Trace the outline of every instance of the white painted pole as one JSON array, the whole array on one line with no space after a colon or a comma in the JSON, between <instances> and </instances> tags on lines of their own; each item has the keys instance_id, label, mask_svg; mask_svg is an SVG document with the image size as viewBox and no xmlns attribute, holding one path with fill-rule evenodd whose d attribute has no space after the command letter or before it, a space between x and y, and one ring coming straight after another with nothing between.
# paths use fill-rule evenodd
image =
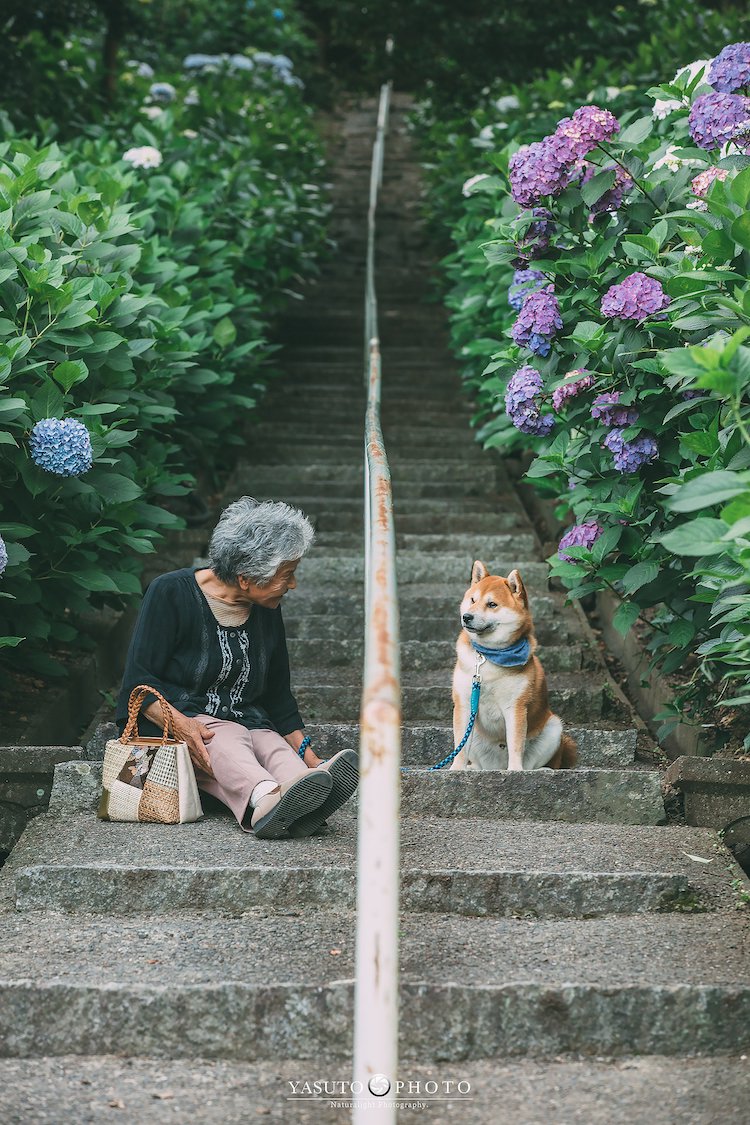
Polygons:
<instances>
[{"instance_id":1,"label":"white painted pole","mask_svg":"<svg viewBox=\"0 0 750 1125\"><path fill-rule=\"evenodd\" d=\"M397 597L395 537L391 482L380 422L381 370L374 278L374 240L377 193L382 177L384 136L391 85L382 87L372 165L368 236L366 311L368 362L368 400L365 441L365 663L360 728L360 768L357 873L357 912L353 1100L352 1121L357 1125L393 1125L396 1121L395 1090L398 1062L398 956L400 820L401 702L398 601Z\"/></svg>"}]
</instances>

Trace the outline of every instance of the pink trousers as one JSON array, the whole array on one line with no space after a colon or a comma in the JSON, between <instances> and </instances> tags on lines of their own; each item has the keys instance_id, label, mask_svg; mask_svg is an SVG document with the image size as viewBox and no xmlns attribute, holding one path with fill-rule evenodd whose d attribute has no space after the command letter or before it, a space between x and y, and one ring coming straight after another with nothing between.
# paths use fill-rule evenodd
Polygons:
<instances>
[{"instance_id":1,"label":"pink trousers","mask_svg":"<svg viewBox=\"0 0 750 1125\"><path fill-rule=\"evenodd\" d=\"M195 774L198 787L222 801L233 813L243 830L250 832L250 798L255 785L264 780L274 781L280 785L308 773L308 768L280 734L270 730L249 730L240 724L206 715L198 715L197 719L215 734L206 745L214 777L195 766Z\"/></svg>"}]
</instances>

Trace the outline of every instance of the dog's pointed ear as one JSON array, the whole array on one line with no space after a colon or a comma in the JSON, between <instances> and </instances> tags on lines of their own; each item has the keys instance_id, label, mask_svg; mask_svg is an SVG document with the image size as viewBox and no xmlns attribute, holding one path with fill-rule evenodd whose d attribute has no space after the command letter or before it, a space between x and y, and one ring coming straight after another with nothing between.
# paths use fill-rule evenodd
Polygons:
<instances>
[{"instance_id":1,"label":"dog's pointed ear","mask_svg":"<svg viewBox=\"0 0 750 1125\"><path fill-rule=\"evenodd\" d=\"M471 584L473 585L479 582L488 575L488 571L484 563L478 560L476 560L473 565L471 573Z\"/></svg>"},{"instance_id":2,"label":"dog's pointed ear","mask_svg":"<svg viewBox=\"0 0 750 1125\"><path fill-rule=\"evenodd\" d=\"M528 608L528 597L522 580L519 571L515 569L511 571L506 580L513 594L520 599L523 605Z\"/></svg>"}]
</instances>

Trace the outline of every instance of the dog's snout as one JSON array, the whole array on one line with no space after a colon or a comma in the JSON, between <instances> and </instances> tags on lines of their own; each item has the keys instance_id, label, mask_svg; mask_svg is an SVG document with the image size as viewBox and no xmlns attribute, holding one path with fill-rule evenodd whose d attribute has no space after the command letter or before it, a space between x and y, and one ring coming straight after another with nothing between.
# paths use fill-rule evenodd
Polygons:
<instances>
[{"instance_id":1,"label":"dog's snout","mask_svg":"<svg viewBox=\"0 0 750 1125\"><path fill-rule=\"evenodd\" d=\"M465 625L468 625L472 623L474 619L474 615L471 613L464 613L462 616L462 620Z\"/></svg>"}]
</instances>

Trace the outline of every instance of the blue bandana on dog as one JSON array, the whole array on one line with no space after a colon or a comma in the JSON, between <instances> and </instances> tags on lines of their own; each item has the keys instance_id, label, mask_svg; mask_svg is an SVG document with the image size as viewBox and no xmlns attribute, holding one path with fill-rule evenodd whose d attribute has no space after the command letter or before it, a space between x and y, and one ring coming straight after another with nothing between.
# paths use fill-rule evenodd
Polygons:
<instances>
[{"instance_id":1,"label":"blue bandana on dog","mask_svg":"<svg viewBox=\"0 0 750 1125\"><path fill-rule=\"evenodd\" d=\"M523 666L528 662L531 652L530 641L526 638L521 638L520 640L504 648L499 649L493 648L486 648L471 640L471 644L475 651L482 655L493 664L505 667Z\"/></svg>"}]
</instances>

